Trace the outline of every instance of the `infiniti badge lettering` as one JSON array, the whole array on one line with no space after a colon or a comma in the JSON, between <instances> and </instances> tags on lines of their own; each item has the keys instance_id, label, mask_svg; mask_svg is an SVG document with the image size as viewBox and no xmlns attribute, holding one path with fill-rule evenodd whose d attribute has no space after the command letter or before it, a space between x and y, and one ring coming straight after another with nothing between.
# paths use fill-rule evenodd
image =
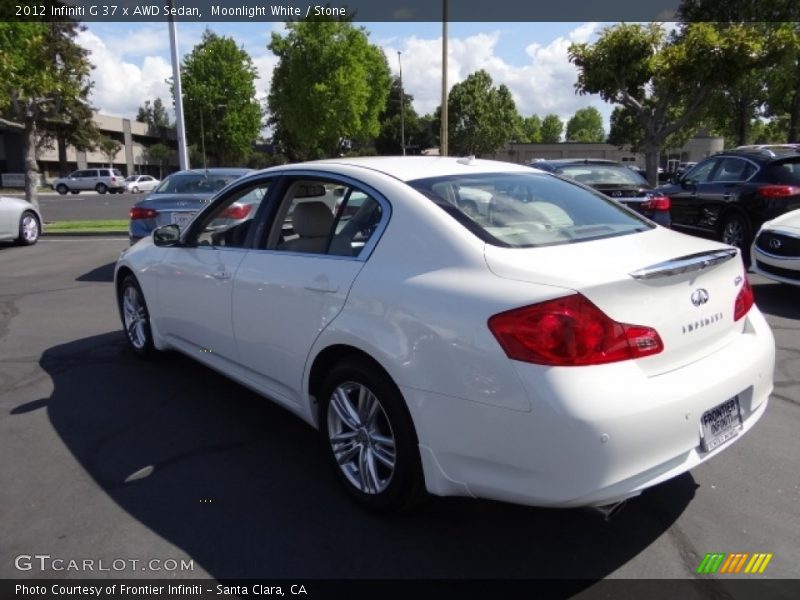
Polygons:
<instances>
[{"instance_id":1,"label":"infiniti badge lettering","mask_svg":"<svg viewBox=\"0 0 800 600\"><path fill-rule=\"evenodd\" d=\"M694 306L698 307L707 303L709 299L709 295L706 289L700 288L691 293L691 301Z\"/></svg>"}]
</instances>

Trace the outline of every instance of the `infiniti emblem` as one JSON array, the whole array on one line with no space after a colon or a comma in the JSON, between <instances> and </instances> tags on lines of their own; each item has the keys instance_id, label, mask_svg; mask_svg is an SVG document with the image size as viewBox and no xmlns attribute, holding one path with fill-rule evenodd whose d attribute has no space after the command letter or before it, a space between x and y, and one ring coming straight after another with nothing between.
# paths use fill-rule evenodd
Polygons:
<instances>
[{"instance_id":1,"label":"infiniti emblem","mask_svg":"<svg viewBox=\"0 0 800 600\"><path fill-rule=\"evenodd\" d=\"M691 293L691 301L694 306L698 307L708 302L709 298L708 292L704 288L700 288Z\"/></svg>"},{"instance_id":2,"label":"infiniti emblem","mask_svg":"<svg viewBox=\"0 0 800 600\"><path fill-rule=\"evenodd\" d=\"M773 238L769 240L768 244L770 248L775 250L779 249L782 245L782 244L781 240L774 238Z\"/></svg>"},{"instance_id":3,"label":"infiniti emblem","mask_svg":"<svg viewBox=\"0 0 800 600\"><path fill-rule=\"evenodd\" d=\"M611 193L612 197L620 197L622 196L622 192L620 191L614 191Z\"/></svg>"}]
</instances>

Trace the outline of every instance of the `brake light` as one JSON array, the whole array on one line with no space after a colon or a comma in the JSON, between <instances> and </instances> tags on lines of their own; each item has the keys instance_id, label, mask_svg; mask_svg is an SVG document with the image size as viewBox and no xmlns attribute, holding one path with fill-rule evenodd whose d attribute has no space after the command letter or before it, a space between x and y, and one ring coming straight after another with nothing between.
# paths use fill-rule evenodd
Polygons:
<instances>
[{"instance_id":1,"label":"brake light","mask_svg":"<svg viewBox=\"0 0 800 600\"><path fill-rule=\"evenodd\" d=\"M536 304L515 309L492 316L488 322L489 328L509 358L531 363L554 366L582 366L603 364L654 355L663 351L663 343L657 331L648 327L620 323L613 320L580 293Z\"/></svg>"},{"instance_id":2,"label":"brake light","mask_svg":"<svg viewBox=\"0 0 800 600\"><path fill-rule=\"evenodd\" d=\"M133 220L145 219L154 218L157 216L157 211L153 209L147 208L137 207L135 206L130 209L130 219Z\"/></svg>"},{"instance_id":3,"label":"brake light","mask_svg":"<svg viewBox=\"0 0 800 600\"><path fill-rule=\"evenodd\" d=\"M782 198L800 195L800 187L788 185L766 185L758 189L758 191L763 197L770 198Z\"/></svg>"},{"instance_id":4,"label":"brake light","mask_svg":"<svg viewBox=\"0 0 800 600\"><path fill-rule=\"evenodd\" d=\"M669 211L671 207L671 201L669 197L665 196L656 196L648 199L643 205L645 209L653 210L658 211Z\"/></svg>"},{"instance_id":5,"label":"brake light","mask_svg":"<svg viewBox=\"0 0 800 600\"><path fill-rule=\"evenodd\" d=\"M754 304L754 295L750 284L746 275L744 277L744 282L736 298L734 308L734 321L737 321L746 315Z\"/></svg>"},{"instance_id":6,"label":"brake light","mask_svg":"<svg viewBox=\"0 0 800 600\"><path fill-rule=\"evenodd\" d=\"M221 215L222 218L227 218L237 220L245 218L250 212L253 205L248 204L232 203Z\"/></svg>"}]
</instances>

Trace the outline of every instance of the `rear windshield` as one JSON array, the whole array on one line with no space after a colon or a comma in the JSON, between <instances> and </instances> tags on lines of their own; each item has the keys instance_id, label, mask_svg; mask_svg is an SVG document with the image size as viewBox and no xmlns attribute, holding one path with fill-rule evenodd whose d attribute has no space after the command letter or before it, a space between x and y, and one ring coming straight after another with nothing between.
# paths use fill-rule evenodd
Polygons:
<instances>
[{"instance_id":1,"label":"rear windshield","mask_svg":"<svg viewBox=\"0 0 800 600\"><path fill-rule=\"evenodd\" d=\"M220 174L211 172L207 173L178 173L171 175L166 179L154 190L153 194L212 194L222 189L227 185L240 177L240 174L230 173Z\"/></svg>"},{"instance_id":2,"label":"rear windshield","mask_svg":"<svg viewBox=\"0 0 800 600\"><path fill-rule=\"evenodd\" d=\"M647 182L637 173L628 167L612 165L588 164L576 164L558 168L558 173L582 183L589 185L609 184L620 185L627 185L646 186Z\"/></svg>"},{"instance_id":3,"label":"rear windshield","mask_svg":"<svg viewBox=\"0 0 800 600\"><path fill-rule=\"evenodd\" d=\"M451 176L423 179L407 182L410 186L423 194L485 242L504 247L534 247L573 243L630 234L651 229L654 225L623 206L598 193L593 192L549 174L533 172L529 173L501 173Z\"/></svg>"},{"instance_id":4,"label":"rear windshield","mask_svg":"<svg viewBox=\"0 0 800 600\"><path fill-rule=\"evenodd\" d=\"M800 184L800 156L783 160L779 162L774 162L770 165L769 170L779 183Z\"/></svg>"}]
</instances>

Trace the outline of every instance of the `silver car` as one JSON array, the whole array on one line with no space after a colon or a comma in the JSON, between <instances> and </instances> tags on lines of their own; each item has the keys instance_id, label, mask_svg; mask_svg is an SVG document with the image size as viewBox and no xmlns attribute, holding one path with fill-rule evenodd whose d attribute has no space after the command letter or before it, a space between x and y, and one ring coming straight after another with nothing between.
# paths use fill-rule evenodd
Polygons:
<instances>
[{"instance_id":1,"label":"silver car","mask_svg":"<svg viewBox=\"0 0 800 600\"><path fill-rule=\"evenodd\" d=\"M38 210L32 205L23 199L14 197L0 196L0 241L14 241L22 245L31 245L37 242L41 233L42 218Z\"/></svg>"},{"instance_id":2,"label":"silver car","mask_svg":"<svg viewBox=\"0 0 800 600\"><path fill-rule=\"evenodd\" d=\"M126 184L124 176L118 169L110 168L90 168L75 171L68 176L54 180L52 186L58 193L64 195L68 192L77 194L81 191L93 190L101 194L109 193L124 193Z\"/></svg>"}]
</instances>

